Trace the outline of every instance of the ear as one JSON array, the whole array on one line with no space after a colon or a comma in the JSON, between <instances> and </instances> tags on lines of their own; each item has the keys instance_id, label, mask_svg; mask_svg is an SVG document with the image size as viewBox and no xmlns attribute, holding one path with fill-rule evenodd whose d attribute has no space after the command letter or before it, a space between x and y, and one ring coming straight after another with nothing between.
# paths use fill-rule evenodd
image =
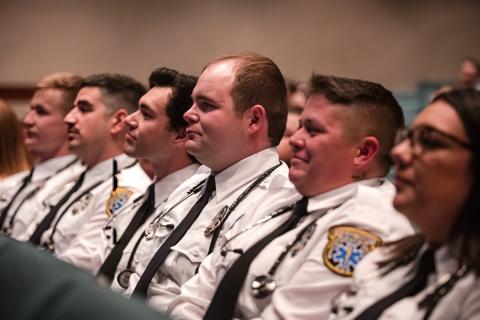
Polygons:
<instances>
[{"instance_id":1,"label":"ear","mask_svg":"<svg viewBox=\"0 0 480 320\"><path fill-rule=\"evenodd\" d=\"M115 134L121 133L124 129L125 125L124 121L128 115L128 111L124 108L120 108L113 113L110 118L110 133Z\"/></svg>"},{"instance_id":2,"label":"ear","mask_svg":"<svg viewBox=\"0 0 480 320\"><path fill-rule=\"evenodd\" d=\"M254 106L250 108L247 112L246 117L247 122L248 120L248 129L249 133L253 133L257 132L262 129L266 125L267 121L266 116L266 112L263 106L259 105L254 105Z\"/></svg>"},{"instance_id":3,"label":"ear","mask_svg":"<svg viewBox=\"0 0 480 320\"><path fill-rule=\"evenodd\" d=\"M371 165L374 161L376 156L379 152L380 148L380 144L377 138L372 136L368 136L363 138L357 148L355 156L353 162L355 169L362 171L366 171Z\"/></svg>"},{"instance_id":4,"label":"ear","mask_svg":"<svg viewBox=\"0 0 480 320\"><path fill-rule=\"evenodd\" d=\"M186 128L182 128L178 130L172 130L173 143L181 143L183 144L188 140L186 132Z\"/></svg>"}]
</instances>

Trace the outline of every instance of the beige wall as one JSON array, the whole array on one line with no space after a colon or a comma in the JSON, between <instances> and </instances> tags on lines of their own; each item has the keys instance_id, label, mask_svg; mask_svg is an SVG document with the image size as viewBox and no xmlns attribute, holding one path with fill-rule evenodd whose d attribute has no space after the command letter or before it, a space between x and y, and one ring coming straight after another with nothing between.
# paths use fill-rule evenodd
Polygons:
<instances>
[{"instance_id":1,"label":"beige wall","mask_svg":"<svg viewBox=\"0 0 480 320\"><path fill-rule=\"evenodd\" d=\"M164 65L197 74L208 60L222 53L241 51L256 51L272 57L288 77L298 80L307 79L312 71L369 79L381 82L397 91L412 90L420 80L445 80L455 77L459 60L465 55L480 57L480 1L417 1L369 0L307 1L243 0L203 1L199 0L155 1L127 0L107 1L96 0L66 1L51 0L13 1L0 0L0 37L2 45L0 52L0 85L32 85L41 75L60 70L77 72L83 75L98 72L120 72L132 75L144 82L153 68Z\"/></svg>"}]
</instances>

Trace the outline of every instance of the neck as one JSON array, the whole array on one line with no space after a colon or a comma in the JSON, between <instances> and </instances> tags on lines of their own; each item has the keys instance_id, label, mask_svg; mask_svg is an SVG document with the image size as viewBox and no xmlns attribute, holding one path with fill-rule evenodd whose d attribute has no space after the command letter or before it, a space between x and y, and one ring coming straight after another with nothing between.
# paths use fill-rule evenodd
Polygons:
<instances>
[{"instance_id":1,"label":"neck","mask_svg":"<svg viewBox=\"0 0 480 320\"><path fill-rule=\"evenodd\" d=\"M236 150L235 153L229 160L210 165L205 163L215 174L220 172L240 161L253 155L257 153L267 149L271 147L270 143L260 143L257 141L252 141L252 144L247 144L243 150Z\"/></svg>"},{"instance_id":2,"label":"neck","mask_svg":"<svg viewBox=\"0 0 480 320\"><path fill-rule=\"evenodd\" d=\"M66 141L61 147L54 151L47 154L45 154L31 153L35 156L34 157L38 158L40 163L55 158L63 156L70 154L69 150L68 149L68 144Z\"/></svg>"},{"instance_id":3,"label":"neck","mask_svg":"<svg viewBox=\"0 0 480 320\"><path fill-rule=\"evenodd\" d=\"M82 159L84 163L87 167L87 169L89 169L97 164L109 159L110 159L123 153L123 149L114 144L108 144L100 153L94 154L89 158L82 158Z\"/></svg>"},{"instance_id":4,"label":"neck","mask_svg":"<svg viewBox=\"0 0 480 320\"><path fill-rule=\"evenodd\" d=\"M180 155L175 155L171 157L168 162L162 161L155 161L155 159L148 159L152 165L157 180L164 178L170 174L182 169L194 163L192 161L188 156L186 152Z\"/></svg>"}]
</instances>

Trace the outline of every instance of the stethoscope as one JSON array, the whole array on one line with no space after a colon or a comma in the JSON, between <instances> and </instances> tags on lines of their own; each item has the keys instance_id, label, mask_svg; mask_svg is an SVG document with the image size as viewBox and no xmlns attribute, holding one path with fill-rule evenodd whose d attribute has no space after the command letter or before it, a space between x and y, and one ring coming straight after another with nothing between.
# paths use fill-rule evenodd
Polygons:
<instances>
[{"instance_id":1,"label":"stethoscope","mask_svg":"<svg viewBox=\"0 0 480 320\"><path fill-rule=\"evenodd\" d=\"M279 255L266 274L256 276L251 282L250 287L253 296L257 299L262 299L273 293L277 287L277 284L274 278L274 276L278 268L290 252L292 257L296 255L299 251L303 249L314 233L317 225L317 221L331 211L334 210L344 203L332 207L323 209L314 220L309 223L298 232L293 240L289 242ZM252 229L269 221L285 213L293 210L296 204L291 204L274 211L256 222L246 227L229 239L223 244L220 252L222 256L226 256L227 252L231 252L239 254L243 254L243 249L227 249L228 244L236 238Z\"/></svg>"},{"instance_id":2,"label":"stethoscope","mask_svg":"<svg viewBox=\"0 0 480 320\"><path fill-rule=\"evenodd\" d=\"M159 214L146 228L144 232L137 240L133 248L127 263L126 269L120 272L117 277L117 281L122 288L127 289L131 275L133 272L132 263L133 265L133 259L138 249L139 245L143 239L152 240L155 236L155 231L160 227L165 228L169 231L173 230L176 227L172 224L162 224L162 219L176 207L194 194L198 193L203 188L206 183L207 179L205 179L189 190L186 195L167 210ZM225 205L214 218L209 226L205 230L204 235L207 237L211 235L215 236L221 228L228 217L238 205L241 202L245 199L247 195L277 168L282 164L280 162L265 171L237 197L230 207ZM209 254L214 242L217 237L213 238L210 247Z\"/></svg>"},{"instance_id":3,"label":"stethoscope","mask_svg":"<svg viewBox=\"0 0 480 320\"><path fill-rule=\"evenodd\" d=\"M42 248L50 252L54 252L55 247L54 236L55 232L57 231L57 227L60 222L65 215L71 207L86 195L90 193L94 189L104 182L104 180L99 180L81 193L63 209L54 224L48 240L41 245ZM118 186L118 179L115 175L119 172L118 167L117 161L113 158L112 165L112 174L108 178L113 178L112 189L113 193ZM137 163L137 159L123 168L121 169L127 169L133 167ZM88 196L87 200L90 198Z\"/></svg>"},{"instance_id":4,"label":"stethoscope","mask_svg":"<svg viewBox=\"0 0 480 320\"><path fill-rule=\"evenodd\" d=\"M187 191L183 198L179 200L167 210L163 211L163 209L158 216L148 225L144 231L137 240L133 248L128 260L127 264L126 269L120 272L117 276L117 282L123 289L127 289L129 284L129 280L133 272L134 272L132 266L134 258L139 246L143 239L152 240L158 227L163 227L170 231L174 229L174 224L162 224L161 221L163 218L175 208L193 195L198 193L205 185L208 178L201 181L196 185ZM114 238L114 244L116 241Z\"/></svg>"}]
</instances>

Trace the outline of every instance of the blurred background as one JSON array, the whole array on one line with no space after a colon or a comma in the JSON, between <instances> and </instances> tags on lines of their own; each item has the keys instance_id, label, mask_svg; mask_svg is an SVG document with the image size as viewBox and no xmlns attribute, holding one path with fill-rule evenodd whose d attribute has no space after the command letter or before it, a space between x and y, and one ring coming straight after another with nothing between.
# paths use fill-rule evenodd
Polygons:
<instances>
[{"instance_id":1,"label":"blurred background","mask_svg":"<svg viewBox=\"0 0 480 320\"><path fill-rule=\"evenodd\" d=\"M480 58L480 1L463 0L445 1L341 0L337 1L281 0L175 0L103 1L99 0L65 1L41 0L33 1L12 1L0 0L0 97L6 99L22 117L36 81L43 75L57 71L70 71L84 76L100 72L114 72L128 74L146 83L149 74L155 67L166 66L185 72L198 75L205 63L220 54L243 51L255 51L272 58L280 67L287 79L298 82L306 82L313 71L321 73L364 79L379 82L394 91L410 121L440 85L457 83L461 60L466 56Z\"/></svg>"}]
</instances>

